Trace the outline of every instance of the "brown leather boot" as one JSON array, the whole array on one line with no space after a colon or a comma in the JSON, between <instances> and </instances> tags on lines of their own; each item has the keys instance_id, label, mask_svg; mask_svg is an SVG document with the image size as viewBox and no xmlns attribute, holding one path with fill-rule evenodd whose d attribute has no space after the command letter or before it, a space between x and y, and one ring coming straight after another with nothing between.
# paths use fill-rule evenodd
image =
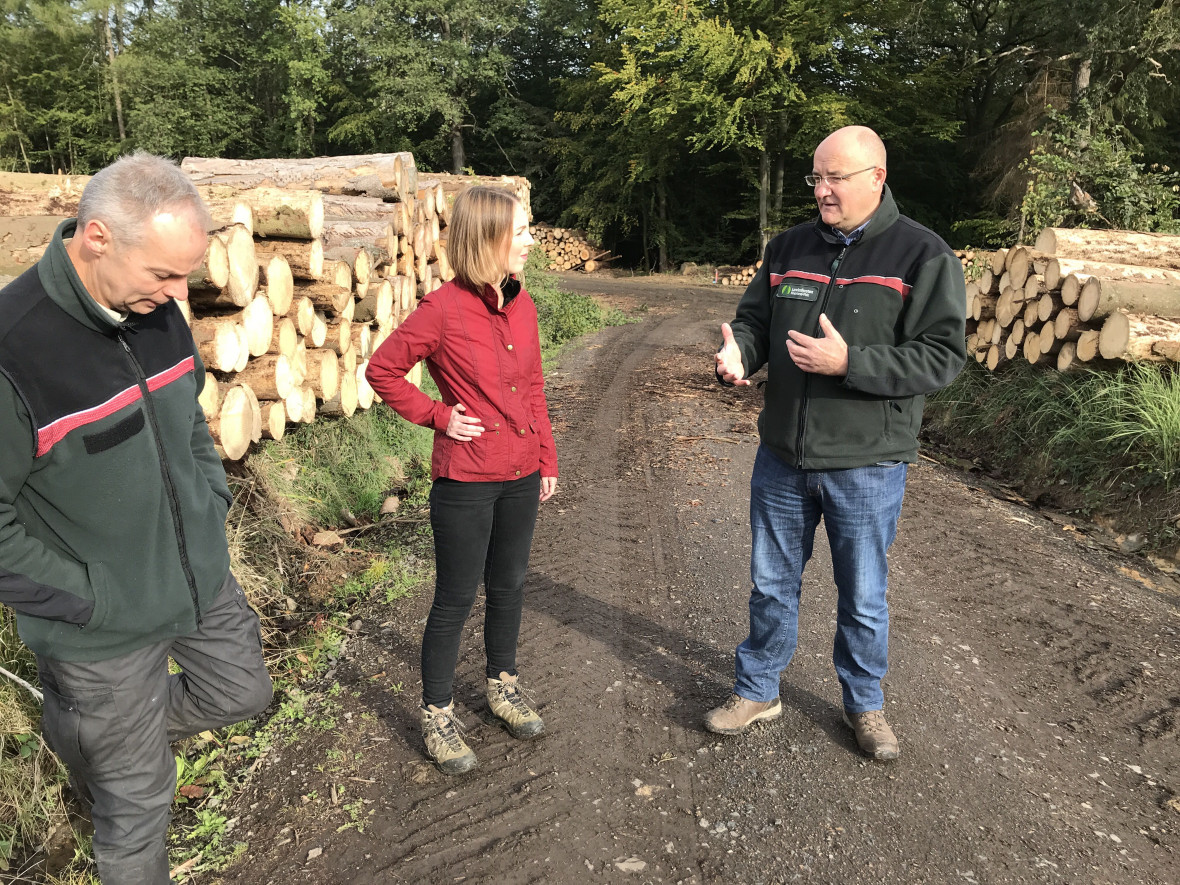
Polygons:
<instances>
[{"instance_id":1,"label":"brown leather boot","mask_svg":"<svg viewBox=\"0 0 1180 885\"><path fill-rule=\"evenodd\" d=\"M766 702L756 702L734 694L723 705L710 711L705 717L704 724L706 729L715 733L729 735L741 734L757 721L768 721L779 718L783 712L779 698Z\"/></svg>"},{"instance_id":2,"label":"brown leather boot","mask_svg":"<svg viewBox=\"0 0 1180 885\"><path fill-rule=\"evenodd\" d=\"M882 710L873 710L856 714L844 713L843 721L854 730L858 746L876 761L890 761L899 757L899 746L896 736L886 720Z\"/></svg>"}]
</instances>

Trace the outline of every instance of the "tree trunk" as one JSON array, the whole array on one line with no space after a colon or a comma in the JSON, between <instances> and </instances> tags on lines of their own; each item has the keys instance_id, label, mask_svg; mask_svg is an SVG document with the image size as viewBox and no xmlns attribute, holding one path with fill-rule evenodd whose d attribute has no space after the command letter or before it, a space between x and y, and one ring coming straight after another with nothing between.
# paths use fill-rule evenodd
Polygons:
<instances>
[{"instance_id":1,"label":"tree trunk","mask_svg":"<svg viewBox=\"0 0 1180 885\"><path fill-rule=\"evenodd\" d=\"M191 332L199 355L203 363L211 369L223 372L233 372L240 361L240 339L235 327L238 323L232 318L206 318L193 320Z\"/></svg>"},{"instance_id":2,"label":"tree trunk","mask_svg":"<svg viewBox=\"0 0 1180 885\"><path fill-rule=\"evenodd\" d=\"M1120 309L1124 312L1174 318L1180 317L1180 285L1173 283L1108 279L1092 275L1083 285L1077 306L1080 319L1084 322L1107 316Z\"/></svg>"},{"instance_id":3,"label":"tree trunk","mask_svg":"<svg viewBox=\"0 0 1180 885\"><path fill-rule=\"evenodd\" d=\"M235 375L235 380L248 384L259 398L265 400L276 400L285 399L295 387L290 361L286 355L280 354L265 354L250 361L246 368Z\"/></svg>"},{"instance_id":4,"label":"tree trunk","mask_svg":"<svg viewBox=\"0 0 1180 885\"><path fill-rule=\"evenodd\" d=\"M668 214L667 185L665 179L662 175L657 181L658 210L659 226L657 238L658 242L658 253L659 271L664 274L670 270L667 245L669 225Z\"/></svg>"},{"instance_id":5,"label":"tree trunk","mask_svg":"<svg viewBox=\"0 0 1180 885\"><path fill-rule=\"evenodd\" d=\"M266 257L279 256L286 260L293 276L300 279L315 281L320 279L323 273L323 249L321 240L299 240L268 239L257 241L255 247L257 253Z\"/></svg>"},{"instance_id":6,"label":"tree trunk","mask_svg":"<svg viewBox=\"0 0 1180 885\"><path fill-rule=\"evenodd\" d=\"M758 217L760 236L759 255L763 254L770 237L768 214L770 183L770 159L768 150L764 148L760 153L759 178L759 194Z\"/></svg>"},{"instance_id":7,"label":"tree trunk","mask_svg":"<svg viewBox=\"0 0 1180 885\"><path fill-rule=\"evenodd\" d=\"M189 157L182 161L181 167L195 183L232 185L243 188L264 186L291 189L313 189L332 194L353 195L367 194L385 199L399 200L417 193L417 172L412 153L388 153L321 158L241 160Z\"/></svg>"},{"instance_id":8,"label":"tree trunk","mask_svg":"<svg viewBox=\"0 0 1180 885\"><path fill-rule=\"evenodd\" d=\"M452 126L450 135L451 143L452 165L452 174L458 175L463 174L466 164L466 160L462 129L461 123L457 123Z\"/></svg>"},{"instance_id":9,"label":"tree trunk","mask_svg":"<svg viewBox=\"0 0 1180 885\"><path fill-rule=\"evenodd\" d=\"M250 205L253 215L253 232L255 236L313 240L321 236L324 225L323 195L318 190L288 190L277 188L259 187L240 192L237 198Z\"/></svg>"},{"instance_id":10,"label":"tree trunk","mask_svg":"<svg viewBox=\"0 0 1180 885\"><path fill-rule=\"evenodd\" d=\"M260 280L265 288L265 294L274 316L284 316L289 313L293 296L294 283L288 262L281 256L276 255L268 256L257 256L260 273Z\"/></svg>"},{"instance_id":11,"label":"tree trunk","mask_svg":"<svg viewBox=\"0 0 1180 885\"><path fill-rule=\"evenodd\" d=\"M1119 359L1129 361L1146 361L1161 362L1167 359L1166 355L1175 346L1180 344L1180 322L1155 317L1127 314L1120 311L1110 314L1102 326L1099 339L1099 352L1105 359Z\"/></svg>"},{"instance_id":12,"label":"tree trunk","mask_svg":"<svg viewBox=\"0 0 1180 885\"><path fill-rule=\"evenodd\" d=\"M289 356L294 352L298 342L298 332L294 322L290 317L284 316L276 318L268 353L277 353Z\"/></svg>"},{"instance_id":13,"label":"tree trunk","mask_svg":"<svg viewBox=\"0 0 1180 885\"><path fill-rule=\"evenodd\" d=\"M1047 228L1038 236L1035 247L1037 251L1060 257L1121 264L1144 265L1180 269L1180 236L1126 231Z\"/></svg>"},{"instance_id":14,"label":"tree trunk","mask_svg":"<svg viewBox=\"0 0 1180 885\"><path fill-rule=\"evenodd\" d=\"M104 13L102 17L105 41L112 86L112 91L120 144L126 140L126 135L121 96L121 91L115 67L115 48L109 16Z\"/></svg>"},{"instance_id":15,"label":"tree trunk","mask_svg":"<svg viewBox=\"0 0 1180 885\"><path fill-rule=\"evenodd\" d=\"M1133 282L1168 282L1180 289L1180 271L1147 266L1090 261L1055 257L1049 261L1045 274L1046 286L1053 289L1071 273L1099 277L1112 280L1121 280Z\"/></svg>"}]
</instances>

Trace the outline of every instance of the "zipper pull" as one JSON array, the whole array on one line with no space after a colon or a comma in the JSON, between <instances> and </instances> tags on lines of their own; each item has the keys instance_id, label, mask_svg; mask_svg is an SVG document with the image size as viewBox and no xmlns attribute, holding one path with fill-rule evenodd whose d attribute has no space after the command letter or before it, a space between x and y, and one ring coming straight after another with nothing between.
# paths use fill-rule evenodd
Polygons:
<instances>
[{"instance_id":1,"label":"zipper pull","mask_svg":"<svg viewBox=\"0 0 1180 885\"><path fill-rule=\"evenodd\" d=\"M831 273L834 274L842 261L849 247L845 244L839 254L833 261L831 267Z\"/></svg>"},{"instance_id":2,"label":"zipper pull","mask_svg":"<svg viewBox=\"0 0 1180 885\"><path fill-rule=\"evenodd\" d=\"M124 349L128 354L131 354L131 350L127 342L121 333L117 333L117 338L120 343Z\"/></svg>"}]
</instances>

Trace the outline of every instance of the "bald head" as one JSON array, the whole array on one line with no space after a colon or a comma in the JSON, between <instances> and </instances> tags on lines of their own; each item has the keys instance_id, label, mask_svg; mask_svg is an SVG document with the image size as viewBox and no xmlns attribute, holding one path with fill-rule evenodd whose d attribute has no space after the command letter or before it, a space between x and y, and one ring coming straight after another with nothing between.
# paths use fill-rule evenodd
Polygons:
<instances>
[{"instance_id":1,"label":"bald head","mask_svg":"<svg viewBox=\"0 0 1180 885\"><path fill-rule=\"evenodd\" d=\"M880 204L886 175L886 152L883 142L873 130L863 126L847 126L833 132L821 142L814 154L813 173L817 180L814 190L822 221L847 234L869 220Z\"/></svg>"},{"instance_id":2,"label":"bald head","mask_svg":"<svg viewBox=\"0 0 1180 885\"><path fill-rule=\"evenodd\" d=\"M883 141L872 129L864 126L853 125L841 128L828 135L817 149L817 153L822 150L839 152L851 159L863 160L863 164L886 168L886 150Z\"/></svg>"}]
</instances>

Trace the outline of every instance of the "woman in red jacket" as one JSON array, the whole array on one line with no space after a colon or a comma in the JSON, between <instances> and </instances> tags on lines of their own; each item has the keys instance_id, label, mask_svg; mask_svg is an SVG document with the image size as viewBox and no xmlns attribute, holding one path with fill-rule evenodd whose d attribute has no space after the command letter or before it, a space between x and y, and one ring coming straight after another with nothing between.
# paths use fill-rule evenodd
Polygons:
<instances>
[{"instance_id":1,"label":"woman in red jacket","mask_svg":"<svg viewBox=\"0 0 1180 885\"><path fill-rule=\"evenodd\" d=\"M536 307L518 279L533 241L523 206L504 190L475 186L456 198L449 227L448 256L457 276L425 298L372 356L365 376L378 396L406 420L435 429L430 506L436 561L435 595L424 632L422 652L423 703L420 716L427 753L443 772L456 775L474 768L478 760L459 733L451 691L461 636L482 576L486 593L485 642L489 707L515 737L525 739L543 734L543 721L523 700L517 680L515 655L521 617L524 581L539 502L552 497L557 485L556 453L544 392ZM423 359L442 396L437 402L406 381L406 373Z\"/></svg>"}]
</instances>

